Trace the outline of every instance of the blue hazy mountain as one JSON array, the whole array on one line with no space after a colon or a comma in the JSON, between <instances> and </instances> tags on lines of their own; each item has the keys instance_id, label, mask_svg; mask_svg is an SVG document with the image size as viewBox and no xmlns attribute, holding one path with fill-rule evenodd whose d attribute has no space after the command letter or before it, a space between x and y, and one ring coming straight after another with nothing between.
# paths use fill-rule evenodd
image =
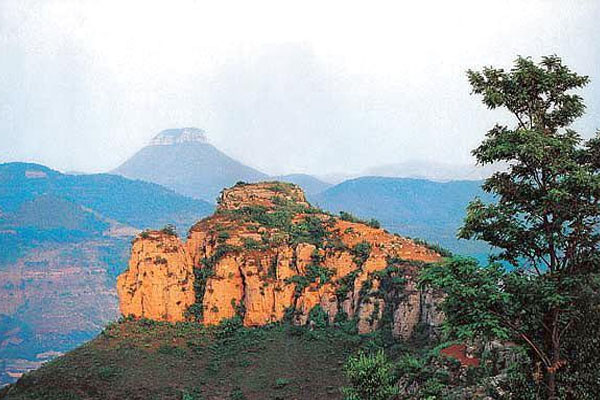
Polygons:
<instances>
[{"instance_id":1,"label":"blue hazy mountain","mask_svg":"<svg viewBox=\"0 0 600 400\"><path fill-rule=\"evenodd\" d=\"M115 319L118 315L115 279L127 266L132 235L141 229L162 227L167 224L175 224L183 231L200 218L213 212L213 206L207 202L183 196L156 184L106 174L84 175L66 175L38 164L24 163L9 163L0 165L0 358L0 385L13 380L12 376L34 367L57 352L64 352L95 336L108 321Z\"/></svg>"},{"instance_id":2,"label":"blue hazy mountain","mask_svg":"<svg viewBox=\"0 0 600 400\"><path fill-rule=\"evenodd\" d=\"M483 243L456 239L456 233L465 215L465 209L469 201L477 195L486 201L492 198L481 190L481 181L461 181L437 182L420 179L377 177L363 177L345 181L309 198L320 207L333 212L346 211L363 218L377 218L387 230L407 236L421 238L441 245L457 253L473 255L481 258L488 253L488 247Z\"/></svg>"},{"instance_id":3,"label":"blue hazy mountain","mask_svg":"<svg viewBox=\"0 0 600 400\"><path fill-rule=\"evenodd\" d=\"M43 218L44 213L63 220L62 227L69 227L72 222L64 220L70 218L75 220L88 219L110 219L140 229L151 227L155 228L170 223L186 228L197 220L198 216L209 215L214 207L205 201L188 198L153 183L126 179L120 176L107 174L75 175L65 175L38 164L22 163L0 164L0 220L4 225L12 223L18 226L36 217ZM35 226L42 222L29 221ZM54 225L61 225L56 219Z\"/></svg>"},{"instance_id":4,"label":"blue hazy mountain","mask_svg":"<svg viewBox=\"0 0 600 400\"><path fill-rule=\"evenodd\" d=\"M307 195L317 194L334 185L325 182L313 176L305 174L289 174L285 175L278 176L271 178L273 180L292 183L297 185L301 187Z\"/></svg>"},{"instance_id":5,"label":"blue hazy mountain","mask_svg":"<svg viewBox=\"0 0 600 400\"><path fill-rule=\"evenodd\" d=\"M162 185L184 195L213 202L222 189L233 185L238 181L254 182L268 179L267 175L255 169L245 165L226 155L208 142L204 131L196 128L182 128L162 131L146 146L112 172L128 178L144 180Z\"/></svg>"}]
</instances>

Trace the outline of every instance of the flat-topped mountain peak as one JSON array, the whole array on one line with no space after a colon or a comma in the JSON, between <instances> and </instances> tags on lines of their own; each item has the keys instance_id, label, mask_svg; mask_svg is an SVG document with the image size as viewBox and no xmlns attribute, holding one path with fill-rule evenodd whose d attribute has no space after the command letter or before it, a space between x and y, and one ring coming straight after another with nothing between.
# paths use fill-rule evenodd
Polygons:
<instances>
[{"instance_id":1,"label":"flat-topped mountain peak","mask_svg":"<svg viewBox=\"0 0 600 400\"><path fill-rule=\"evenodd\" d=\"M152 145L168 145L186 143L208 143L208 139L204 130L192 127L188 127L184 128L168 129L162 131L152 138L149 144Z\"/></svg>"}]
</instances>

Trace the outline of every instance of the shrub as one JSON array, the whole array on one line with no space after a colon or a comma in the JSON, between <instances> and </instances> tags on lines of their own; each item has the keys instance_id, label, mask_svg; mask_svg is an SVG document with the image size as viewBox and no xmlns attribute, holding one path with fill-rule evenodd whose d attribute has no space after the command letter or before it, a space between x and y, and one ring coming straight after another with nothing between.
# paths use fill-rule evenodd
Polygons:
<instances>
[{"instance_id":1,"label":"shrub","mask_svg":"<svg viewBox=\"0 0 600 400\"><path fill-rule=\"evenodd\" d=\"M313 328L320 329L325 328L328 324L328 316L326 312L322 308L320 305L317 305L311 309L308 316L308 321Z\"/></svg>"},{"instance_id":2,"label":"shrub","mask_svg":"<svg viewBox=\"0 0 600 400\"><path fill-rule=\"evenodd\" d=\"M261 243L251 238L243 238L243 245L245 249L252 250L256 250L261 248Z\"/></svg>"},{"instance_id":3,"label":"shrub","mask_svg":"<svg viewBox=\"0 0 600 400\"><path fill-rule=\"evenodd\" d=\"M336 290L336 295L340 303L345 300L348 293L354 289L354 282L356 278L361 271L357 269L352 271L338 280L338 286Z\"/></svg>"},{"instance_id":4,"label":"shrub","mask_svg":"<svg viewBox=\"0 0 600 400\"><path fill-rule=\"evenodd\" d=\"M284 378L277 378L275 382L275 387L278 388L282 388L286 386L291 382L290 379Z\"/></svg>"},{"instance_id":5,"label":"shrub","mask_svg":"<svg viewBox=\"0 0 600 400\"><path fill-rule=\"evenodd\" d=\"M415 244L423 246L439 254L443 257L452 257L453 253L449 250L445 248L438 244L433 243L435 244L430 243L423 239L418 238L414 238L412 239Z\"/></svg>"},{"instance_id":6,"label":"shrub","mask_svg":"<svg viewBox=\"0 0 600 400\"><path fill-rule=\"evenodd\" d=\"M177 233L175 225L171 224L166 224L161 230L162 233L167 235L176 236L177 236Z\"/></svg>"},{"instance_id":7,"label":"shrub","mask_svg":"<svg viewBox=\"0 0 600 400\"><path fill-rule=\"evenodd\" d=\"M240 388L236 388L230 393L230 397L229 395L230 400L246 400L247 398L244 394Z\"/></svg>"},{"instance_id":8,"label":"shrub","mask_svg":"<svg viewBox=\"0 0 600 400\"><path fill-rule=\"evenodd\" d=\"M381 226L380 222L376 219L372 218L374 219L370 219L367 223L367 225L373 228L379 229Z\"/></svg>"},{"instance_id":9,"label":"shrub","mask_svg":"<svg viewBox=\"0 0 600 400\"><path fill-rule=\"evenodd\" d=\"M370 255L372 248L369 242L364 241L357 244L353 247L352 251L354 255L354 261L359 267L363 265L366 261Z\"/></svg>"},{"instance_id":10,"label":"shrub","mask_svg":"<svg viewBox=\"0 0 600 400\"><path fill-rule=\"evenodd\" d=\"M231 318L223 320L219 325L216 332L216 336L221 339L230 337L234 335L237 331L243 327L243 323L242 318L238 315Z\"/></svg>"},{"instance_id":11,"label":"shrub","mask_svg":"<svg viewBox=\"0 0 600 400\"><path fill-rule=\"evenodd\" d=\"M387 359L382 349L374 354L368 354L360 353L359 355L350 357L344 367L344 371L350 383L351 387L344 387L342 390L345 400L388 400L399 393L398 387L395 384L396 378L393 373L394 367Z\"/></svg>"},{"instance_id":12,"label":"shrub","mask_svg":"<svg viewBox=\"0 0 600 400\"><path fill-rule=\"evenodd\" d=\"M319 286L329 282L334 274L334 271L327 268L323 266L315 264L311 264L306 267L306 277L310 283L316 282L316 279L319 278Z\"/></svg>"},{"instance_id":13,"label":"shrub","mask_svg":"<svg viewBox=\"0 0 600 400\"><path fill-rule=\"evenodd\" d=\"M219 231L217 235L217 242L219 243L223 243L228 239L230 238L230 234L226 231Z\"/></svg>"},{"instance_id":14,"label":"shrub","mask_svg":"<svg viewBox=\"0 0 600 400\"><path fill-rule=\"evenodd\" d=\"M327 232L320 218L313 216L307 216L302 222L292 225L290 231L290 241L293 246L300 243L307 243L312 244L318 247L322 246L323 241L327 236Z\"/></svg>"},{"instance_id":15,"label":"shrub","mask_svg":"<svg viewBox=\"0 0 600 400\"><path fill-rule=\"evenodd\" d=\"M344 220L345 221L356 223L361 221L360 219L356 217L352 214L348 212L342 211L340 211L340 219Z\"/></svg>"}]
</instances>

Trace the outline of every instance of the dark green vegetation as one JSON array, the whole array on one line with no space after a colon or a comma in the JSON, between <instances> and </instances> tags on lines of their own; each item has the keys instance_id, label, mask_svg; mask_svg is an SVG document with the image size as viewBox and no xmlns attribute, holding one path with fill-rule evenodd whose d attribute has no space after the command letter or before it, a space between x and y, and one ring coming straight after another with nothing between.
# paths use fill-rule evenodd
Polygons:
<instances>
[{"instance_id":1,"label":"dark green vegetation","mask_svg":"<svg viewBox=\"0 0 600 400\"><path fill-rule=\"evenodd\" d=\"M122 322L110 325L97 338L64 356L28 374L3 398L12 399L236 399L341 399L340 387L346 383L341 368L347 357L358 349L369 345L369 338L361 338L337 328L325 328L312 331L303 328L280 324L258 328L242 328L236 320L230 320L217 327L209 328L193 323L170 324L142 320Z\"/></svg>"},{"instance_id":2,"label":"dark green vegetation","mask_svg":"<svg viewBox=\"0 0 600 400\"><path fill-rule=\"evenodd\" d=\"M137 230L151 227L156 229L169 224L188 226L200 216L210 213L214 207L205 202L184 197L157 185L106 174L90 175L66 175L37 164L10 163L0 165L0 293L3 299L0 310L0 358L5 362L0 365L0 384L11 380L4 374L5 369L15 371L18 359L37 360L36 355L48 351L66 351L95 336L106 322L114 319L118 315L114 278L126 268L131 239Z\"/></svg>"},{"instance_id":3,"label":"dark green vegetation","mask_svg":"<svg viewBox=\"0 0 600 400\"><path fill-rule=\"evenodd\" d=\"M380 400L387 400L399 394L394 375L394 365L386 359L384 351L379 351L374 354L370 355L363 353L350 357L345 366L345 372L350 382L350 386L343 389L344 398L347 400L359 400L363 399Z\"/></svg>"},{"instance_id":4,"label":"dark green vegetation","mask_svg":"<svg viewBox=\"0 0 600 400\"><path fill-rule=\"evenodd\" d=\"M511 166L507 172L498 172L484 182L483 188L499 200L493 204L477 199L471 202L460 234L462 238L483 240L501 249L496 259L512 264L513 270L508 272L498 264L481 269L473 260L457 259L444 266L429 269L423 277L424 281L449 293L443 307L447 314L446 329L449 334L460 339L477 339L488 343L495 339L514 341L526 351L526 360L517 364L508 386L518 399L595 399L600 391L598 366L598 320L600 296L600 132L586 142L568 126L583 114L585 107L581 98L571 92L588 84L588 78L574 73L554 55L537 62L519 56L510 72L489 67L480 72L469 71L468 76L474 93L482 95L484 104L491 109L502 108L510 112L515 120L513 126L497 125L490 130L483 142L473 153L480 163L508 162Z\"/></svg>"},{"instance_id":5,"label":"dark green vegetation","mask_svg":"<svg viewBox=\"0 0 600 400\"><path fill-rule=\"evenodd\" d=\"M364 177L346 181L310 197L311 202L333 212L348 211L362 218L375 218L384 228L404 236L422 238L432 243L437 243L457 253L472 255L482 260L486 259L489 252L489 246L482 242L461 240L456 239L456 231L460 226L465 215L465 207L475 195L491 201L491 197L481 190L481 181L458 181L443 183L424 180L403 178Z\"/></svg>"},{"instance_id":6,"label":"dark green vegetation","mask_svg":"<svg viewBox=\"0 0 600 400\"><path fill-rule=\"evenodd\" d=\"M52 400L65 399L249 399L389 399L391 393L399 393L401 399L465 399L464 388L477 387L477 393L494 393L489 382L483 380L496 366L489 357L490 363L464 371L458 362L439 353L448 343L436 345L424 334L416 336L407 342L392 339L384 328L368 335L357 335L354 322L341 319L330 326L321 309L316 306L311 314L312 328L295 326L288 323L278 323L259 328L242 328L239 317L224 321L220 326L208 327L195 323L168 324L153 321L124 319L107 327L97 338L30 373L0 394L0 398L9 400L20 399Z\"/></svg>"}]
</instances>

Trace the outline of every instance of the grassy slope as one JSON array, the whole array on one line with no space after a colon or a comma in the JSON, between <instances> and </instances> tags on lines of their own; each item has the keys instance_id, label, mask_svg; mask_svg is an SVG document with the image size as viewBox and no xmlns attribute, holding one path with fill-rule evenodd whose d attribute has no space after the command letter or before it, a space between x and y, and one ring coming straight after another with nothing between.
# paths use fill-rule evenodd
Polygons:
<instances>
[{"instance_id":1,"label":"grassy slope","mask_svg":"<svg viewBox=\"0 0 600 400\"><path fill-rule=\"evenodd\" d=\"M345 384L341 367L350 353L354 353L361 345L368 344L368 339L346 334L341 329L331 328L315 331L283 325L252 329L242 328L230 332L221 327L210 329L191 323L173 325L148 321L129 321L112 325L94 340L24 376L2 399L243 399L341 399L339 388Z\"/></svg>"}]
</instances>

